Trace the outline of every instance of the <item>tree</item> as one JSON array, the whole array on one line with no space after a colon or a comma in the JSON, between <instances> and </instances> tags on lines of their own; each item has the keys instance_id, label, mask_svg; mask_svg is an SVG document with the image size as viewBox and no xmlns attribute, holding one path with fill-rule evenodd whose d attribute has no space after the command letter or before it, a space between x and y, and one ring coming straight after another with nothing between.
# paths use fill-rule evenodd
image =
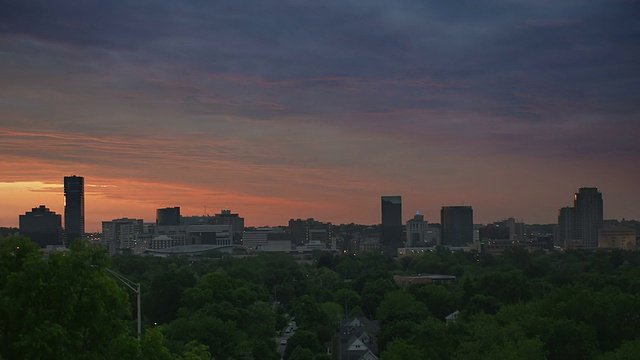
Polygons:
<instances>
[{"instance_id":1,"label":"tree","mask_svg":"<svg viewBox=\"0 0 640 360\"><path fill-rule=\"evenodd\" d=\"M196 341L192 341L186 344L186 349L183 353L183 360L208 360L212 359L208 346L200 344Z\"/></svg>"},{"instance_id":2,"label":"tree","mask_svg":"<svg viewBox=\"0 0 640 360\"><path fill-rule=\"evenodd\" d=\"M109 263L105 250L81 241L74 242L68 252L52 253L47 260L24 238L7 239L0 244L0 285L0 356L11 359L16 358L44 359L49 358L103 358L111 354L127 354L136 344L126 337L134 337L133 327L129 326L131 317L127 294L105 270Z\"/></svg>"},{"instance_id":3,"label":"tree","mask_svg":"<svg viewBox=\"0 0 640 360\"><path fill-rule=\"evenodd\" d=\"M377 318L382 325L396 322L402 320L409 320L418 323L424 320L428 317L428 310L425 304L418 301L408 292L403 289L397 289L399 290L391 291L386 293L383 300L377 308Z\"/></svg>"},{"instance_id":4,"label":"tree","mask_svg":"<svg viewBox=\"0 0 640 360\"><path fill-rule=\"evenodd\" d=\"M145 331L144 335L141 340L141 353L140 360L171 360L172 356L168 349L164 345L164 337L161 331L154 328L150 328Z\"/></svg>"},{"instance_id":5,"label":"tree","mask_svg":"<svg viewBox=\"0 0 640 360\"><path fill-rule=\"evenodd\" d=\"M143 301L145 305L143 308L144 315L148 317L152 323L163 324L176 318L179 308L182 304L182 300L185 289L189 288L195 285L196 281L194 274L190 272L186 267L179 270L167 271L162 272L154 276L151 282L149 290L144 296Z\"/></svg>"},{"instance_id":6,"label":"tree","mask_svg":"<svg viewBox=\"0 0 640 360\"><path fill-rule=\"evenodd\" d=\"M306 348L300 347L302 346L297 346L288 358L290 360L314 360L315 357L313 352L310 350Z\"/></svg>"},{"instance_id":7,"label":"tree","mask_svg":"<svg viewBox=\"0 0 640 360\"><path fill-rule=\"evenodd\" d=\"M303 349L308 349L312 355L321 352L322 348L321 344L318 341L315 333L311 331L299 330L292 335L288 340L283 357L286 360L288 360L294 351L299 347Z\"/></svg>"},{"instance_id":8,"label":"tree","mask_svg":"<svg viewBox=\"0 0 640 360\"><path fill-rule=\"evenodd\" d=\"M387 349L380 355L380 360L396 360L415 359L419 359L424 358L423 354L419 350L413 346L403 341L395 341L390 343Z\"/></svg>"}]
</instances>

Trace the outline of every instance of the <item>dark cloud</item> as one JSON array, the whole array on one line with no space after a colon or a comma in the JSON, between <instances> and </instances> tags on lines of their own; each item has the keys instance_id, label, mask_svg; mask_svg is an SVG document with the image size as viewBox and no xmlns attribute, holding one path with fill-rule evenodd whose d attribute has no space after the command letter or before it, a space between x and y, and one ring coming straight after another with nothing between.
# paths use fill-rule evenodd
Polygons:
<instances>
[{"instance_id":1,"label":"dark cloud","mask_svg":"<svg viewBox=\"0 0 640 360\"><path fill-rule=\"evenodd\" d=\"M427 176L429 170L456 167L437 160L441 153L482 163L492 156L518 156L525 163L539 160L579 162L586 155L602 163L630 163L640 151L637 140L640 90L640 21L640 5L637 1L581 0L556 1L512 0L461 1L378 0L280 1L245 0L231 1L58 1L0 0L0 78L6 79L0 87L1 126L26 130L35 128L58 133L68 129L93 136L127 135L163 139L172 134L183 141L195 132L217 140L228 136L242 157L229 159L252 165L315 164L321 169L354 167L367 170L386 166L390 177L421 162L426 153L431 167L424 166L413 177ZM140 157L141 162L159 162L155 151L150 158ZM131 153L124 151L112 159L123 162ZM65 159L71 160L73 152L62 148ZM228 156L213 149L209 149L211 156ZM393 144L387 152L380 149L381 144ZM195 154L188 151L177 163Z\"/></svg>"}]
</instances>

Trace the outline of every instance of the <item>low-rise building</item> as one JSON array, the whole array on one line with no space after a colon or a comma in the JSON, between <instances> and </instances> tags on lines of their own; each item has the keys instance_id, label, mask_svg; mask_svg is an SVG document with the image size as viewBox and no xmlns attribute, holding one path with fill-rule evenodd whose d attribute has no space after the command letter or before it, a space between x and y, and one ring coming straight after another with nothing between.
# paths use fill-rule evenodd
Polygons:
<instances>
[{"instance_id":1,"label":"low-rise building","mask_svg":"<svg viewBox=\"0 0 640 360\"><path fill-rule=\"evenodd\" d=\"M598 230L598 247L601 248L612 249L637 250L637 234L635 229L627 227L620 226L616 227L610 227Z\"/></svg>"}]
</instances>

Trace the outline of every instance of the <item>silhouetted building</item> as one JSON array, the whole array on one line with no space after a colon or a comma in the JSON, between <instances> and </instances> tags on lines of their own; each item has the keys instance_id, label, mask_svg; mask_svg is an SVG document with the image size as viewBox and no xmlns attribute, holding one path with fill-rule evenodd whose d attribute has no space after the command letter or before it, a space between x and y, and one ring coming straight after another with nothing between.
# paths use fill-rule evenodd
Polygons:
<instances>
[{"instance_id":1,"label":"silhouetted building","mask_svg":"<svg viewBox=\"0 0 640 360\"><path fill-rule=\"evenodd\" d=\"M479 236L481 241L490 240L496 240L511 241L511 236L510 231L508 227L497 224L491 224L484 226L479 229Z\"/></svg>"},{"instance_id":2,"label":"silhouetted building","mask_svg":"<svg viewBox=\"0 0 640 360\"><path fill-rule=\"evenodd\" d=\"M232 229L233 244L240 244L242 241L244 229L244 218L239 216L239 214L235 214L231 212L231 210L226 209L222 210L220 214L216 214L213 219L213 224L218 225L231 225Z\"/></svg>"},{"instance_id":3,"label":"silhouetted building","mask_svg":"<svg viewBox=\"0 0 640 360\"><path fill-rule=\"evenodd\" d=\"M156 209L156 226L176 226L180 225L180 207L167 207L169 208Z\"/></svg>"},{"instance_id":4,"label":"silhouetted building","mask_svg":"<svg viewBox=\"0 0 640 360\"><path fill-rule=\"evenodd\" d=\"M243 237L243 245L250 249L260 250L262 247L266 247L271 242L287 242L289 246L284 246L284 248L291 249L291 234L287 232L282 228L278 227L266 227L264 228L251 229L244 232Z\"/></svg>"},{"instance_id":5,"label":"silhouetted building","mask_svg":"<svg viewBox=\"0 0 640 360\"><path fill-rule=\"evenodd\" d=\"M233 236L232 231L232 225L227 224L225 225L194 225L186 226L186 243L190 245L231 245Z\"/></svg>"},{"instance_id":6,"label":"silhouetted building","mask_svg":"<svg viewBox=\"0 0 640 360\"><path fill-rule=\"evenodd\" d=\"M584 187L579 189L579 192L574 194L574 207L570 208L566 207L559 210L558 223L556 230L557 244L562 243L564 247L571 248L586 248L593 249L598 247L598 232L603 226L603 202L602 195L595 187L591 188Z\"/></svg>"},{"instance_id":7,"label":"silhouetted building","mask_svg":"<svg viewBox=\"0 0 640 360\"><path fill-rule=\"evenodd\" d=\"M603 226L603 203L602 194L595 188L580 188L578 193L574 194L574 206L576 209L576 227L579 238L584 248L598 248L598 230Z\"/></svg>"},{"instance_id":8,"label":"silhouetted building","mask_svg":"<svg viewBox=\"0 0 640 360\"><path fill-rule=\"evenodd\" d=\"M28 237L35 242L41 247L45 247L48 245L61 245L62 226L61 215L51 211L43 205L38 206L40 207L34 208L31 211L19 216L19 224L20 234Z\"/></svg>"},{"instance_id":9,"label":"silhouetted building","mask_svg":"<svg viewBox=\"0 0 640 360\"><path fill-rule=\"evenodd\" d=\"M413 218L407 221L406 226L406 240L405 247L425 246L427 243L428 222L424 220L424 216L418 210Z\"/></svg>"},{"instance_id":10,"label":"silhouetted building","mask_svg":"<svg viewBox=\"0 0 640 360\"><path fill-rule=\"evenodd\" d=\"M446 206L441 208L441 245L446 246L461 246L473 242L474 233L473 222L473 211L471 206Z\"/></svg>"},{"instance_id":11,"label":"silhouetted building","mask_svg":"<svg viewBox=\"0 0 640 360\"><path fill-rule=\"evenodd\" d=\"M381 235L382 249L385 254L396 256L398 248L404 247L403 238L402 207L402 200L401 196L381 196L381 216L382 214Z\"/></svg>"},{"instance_id":12,"label":"silhouetted building","mask_svg":"<svg viewBox=\"0 0 640 360\"><path fill-rule=\"evenodd\" d=\"M319 241L326 244L332 239L331 224L317 221L313 218L309 218L307 219L290 219L288 228L291 235L292 242L295 244L307 244L313 241L317 242Z\"/></svg>"},{"instance_id":13,"label":"silhouetted building","mask_svg":"<svg viewBox=\"0 0 640 360\"><path fill-rule=\"evenodd\" d=\"M576 238L576 212L574 207L564 207L559 210L558 215L558 224L555 231L554 238L554 244L557 246L564 247L568 246L573 243Z\"/></svg>"},{"instance_id":14,"label":"silhouetted building","mask_svg":"<svg viewBox=\"0 0 640 360\"><path fill-rule=\"evenodd\" d=\"M381 236L380 232L372 227L368 227L357 233L355 235L349 247L351 252L360 254L361 253L371 252L379 254L381 249Z\"/></svg>"},{"instance_id":15,"label":"silhouetted building","mask_svg":"<svg viewBox=\"0 0 640 360\"><path fill-rule=\"evenodd\" d=\"M65 243L68 247L75 239L83 238L85 231L84 202L84 178L73 175L74 176L64 177L64 194L65 198L64 219L64 235Z\"/></svg>"}]
</instances>

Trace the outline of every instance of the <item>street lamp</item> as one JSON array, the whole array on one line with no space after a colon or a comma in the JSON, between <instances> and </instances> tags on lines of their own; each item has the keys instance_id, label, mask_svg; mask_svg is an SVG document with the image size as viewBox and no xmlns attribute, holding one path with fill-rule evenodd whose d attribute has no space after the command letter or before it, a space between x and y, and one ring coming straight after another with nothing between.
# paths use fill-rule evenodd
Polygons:
<instances>
[{"instance_id":1,"label":"street lamp","mask_svg":"<svg viewBox=\"0 0 640 360\"><path fill-rule=\"evenodd\" d=\"M122 275L108 268L105 269L118 280L122 282L126 286L137 294L137 326L138 340L142 339L141 338L141 298L140 283L135 283L129 279Z\"/></svg>"}]
</instances>

